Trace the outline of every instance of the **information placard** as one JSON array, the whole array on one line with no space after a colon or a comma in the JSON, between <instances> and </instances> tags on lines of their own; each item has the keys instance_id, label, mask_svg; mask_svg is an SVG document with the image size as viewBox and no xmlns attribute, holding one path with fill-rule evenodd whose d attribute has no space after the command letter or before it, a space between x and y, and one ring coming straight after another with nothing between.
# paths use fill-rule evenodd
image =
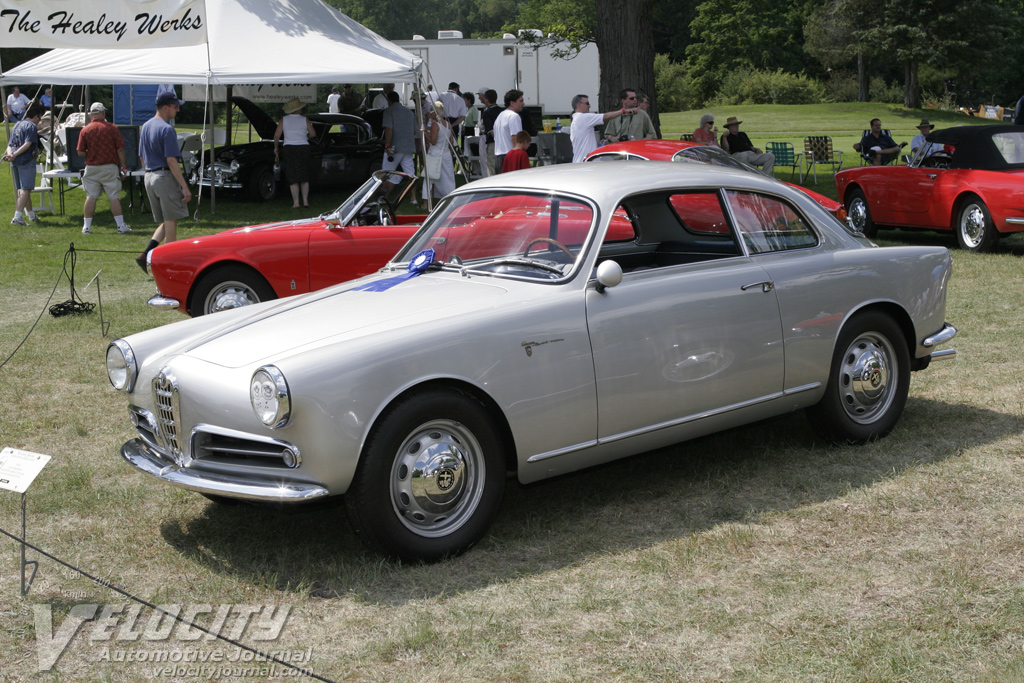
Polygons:
<instances>
[{"instance_id":1,"label":"information placard","mask_svg":"<svg viewBox=\"0 0 1024 683\"><path fill-rule=\"evenodd\" d=\"M51 458L51 456L6 447L0 453L0 488L9 490L19 493L25 493L35 478Z\"/></svg>"}]
</instances>

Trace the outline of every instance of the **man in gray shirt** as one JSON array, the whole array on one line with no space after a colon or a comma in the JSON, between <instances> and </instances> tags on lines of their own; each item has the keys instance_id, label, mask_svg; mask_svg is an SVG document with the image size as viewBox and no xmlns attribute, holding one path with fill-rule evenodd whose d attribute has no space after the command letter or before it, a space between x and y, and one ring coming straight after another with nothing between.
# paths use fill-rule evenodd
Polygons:
<instances>
[{"instance_id":1,"label":"man in gray shirt","mask_svg":"<svg viewBox=\"0 0 1024 683\"><path fill-rule=\"evenodd\" d=\"M389 105L382 114L382 123L386 148L382 165L382 169L390 171L400 167L402 171L410 175L415 175L414 157L416 149L415 140L416 117L412 111L400 103L400 97L398 92L392 90L388 95ZM389 177L389 183L397 184L399 178ZM415 197L413 193L412 200L415 205Z\"/></svg>"}]
</instances>

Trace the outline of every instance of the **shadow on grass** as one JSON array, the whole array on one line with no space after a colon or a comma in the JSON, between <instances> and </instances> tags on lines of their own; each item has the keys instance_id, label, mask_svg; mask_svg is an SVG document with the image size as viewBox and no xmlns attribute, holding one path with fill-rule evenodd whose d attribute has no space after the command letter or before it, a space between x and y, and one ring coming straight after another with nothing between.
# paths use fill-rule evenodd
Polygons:
<instances>
[{"instance_id":1,"label":"shadow on grass","mask_svg":"<svg viewBox=\"0 0 1024 683\"><path fill-rule=\"evenodd\" d=\"M463 556L433 565L404 566L384 561L363 548L347 524L343 506L336 503L298 509L210 504L200 516L186 523L166 522L161 530L166 541L191 560L265 588L321 597L352 594L370 602L391 604L473 590L524 575L573 565L596 555L625 552L699 534L724 523L740 521L757 522L762 515L829 500L896 476L910 468L947 459L966 449L1024 431L1024 423L1017 417L979 408L912 398L896 431L884 440L861 447L830 447L818 439L800 413L721 433L529 486L508 482L502 509L487 538Z\"/></svg>"}]
</instances>

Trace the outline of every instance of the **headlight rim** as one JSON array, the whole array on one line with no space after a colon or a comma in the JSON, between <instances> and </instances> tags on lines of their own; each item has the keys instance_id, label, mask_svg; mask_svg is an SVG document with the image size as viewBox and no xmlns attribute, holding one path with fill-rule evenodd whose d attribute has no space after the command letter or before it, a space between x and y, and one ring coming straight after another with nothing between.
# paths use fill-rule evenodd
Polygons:
<instances>
[{"instance_id":1,"label":"headlight rim","mask_svg":"<svg viewBox=\"0 0 1024 683\"><path fill-rule=\"evenodd\" d=\"M271 429L281 429L289 424L291 417L291 403L290 390L286 378L279 368L274 365L264 365L253 372L250 378L248 391L252 410L260 423ZM277 409L271 421L264 420L256 406L252 393L252 386L261 372L274 384L276 391Z\"/></svg>"},{"instance_id":2,"label":"headlight rim","mask_svg":"<svg viewBox=\"0 0 1024 683\"><path fill-rule=\"evenodd\" d=\"M120 391L126 393L133 393L138 377L138 366L133 349L124 339L117 339L108 344L107 351L105 357L108 380L116 391ZM123 387L118 387L111 375L109 356L111 348L117 349L120 354L125 366L125 381Z\"/></svg>"}]
</instances>

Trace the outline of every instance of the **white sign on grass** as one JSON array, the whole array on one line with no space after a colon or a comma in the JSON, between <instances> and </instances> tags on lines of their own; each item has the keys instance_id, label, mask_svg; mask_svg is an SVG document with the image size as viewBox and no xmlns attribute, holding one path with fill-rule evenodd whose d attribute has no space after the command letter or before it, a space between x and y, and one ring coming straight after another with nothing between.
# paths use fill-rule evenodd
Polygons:
<instances>
[{"instance_id":1,"label":"white sign on grass","mask_svg":"<svg viewBox=\"0 0 1024 683\"><path fill-rule=\"evenodd\" d=\"M160 48L204 44L207 39L207 15L205 0L0 0L0 44L5 47L119 49Z\"/></svg>"},{"instance_id":2,"label":"white sign on grass","mask_svg":"<svg viewBox=\"0 0 1024 683\"><path fill-rule=\"evenodd\" d=\"M19 493L25 493L31 483L51 458L52 456L15 449L8 447L0 451L0 488L9 490Z\"/></svg>"}]
</instances>

